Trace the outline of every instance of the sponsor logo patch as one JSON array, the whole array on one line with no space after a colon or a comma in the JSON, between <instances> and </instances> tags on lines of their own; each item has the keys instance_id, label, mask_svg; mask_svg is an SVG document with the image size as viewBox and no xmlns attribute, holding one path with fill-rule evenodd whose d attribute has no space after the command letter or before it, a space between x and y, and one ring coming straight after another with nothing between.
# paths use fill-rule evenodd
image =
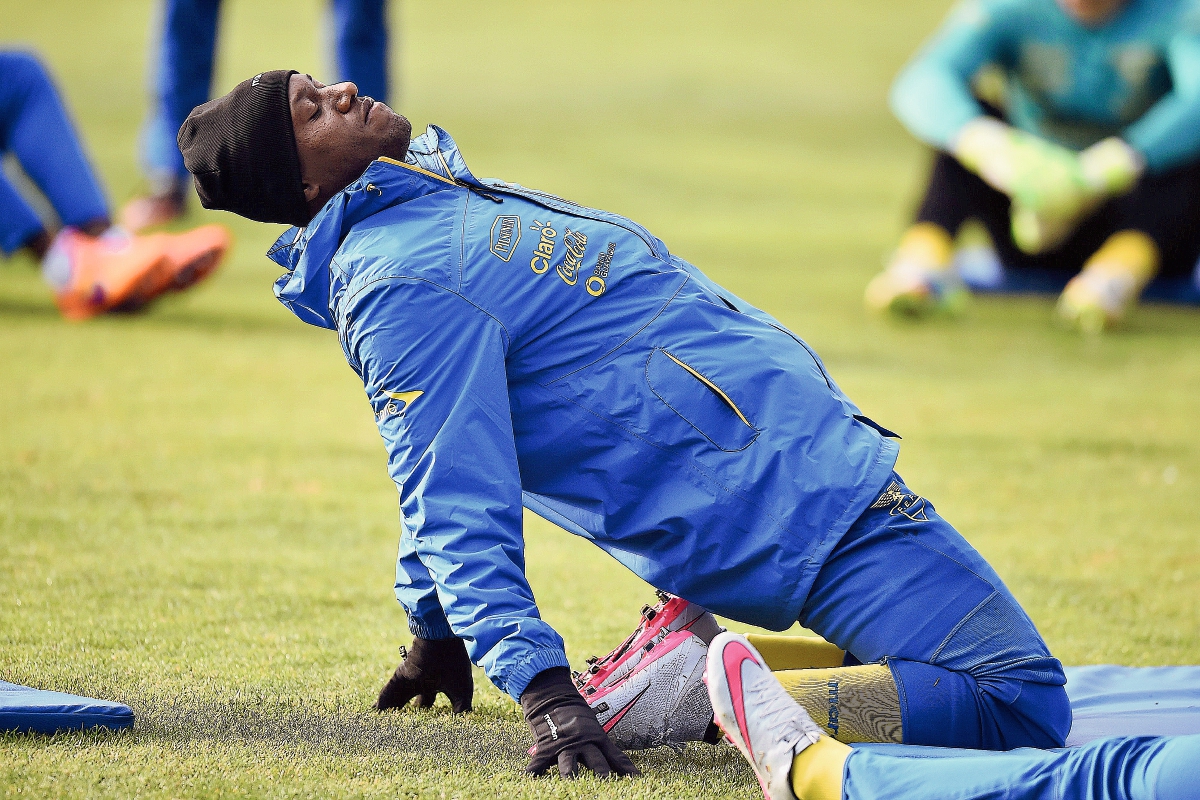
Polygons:
<instances>
[{"instance_id":1,"label":"sponsor logo patch","mask_svg":"<svg viewBox=\"0 0 1200 800\"><path fill-rule=\"evenodd\" d=\"M563 240L565 251L564 260L557 268L558 275L567 285L572 286L578 281L579 271L586 256L587 238L584 233L566 228Z\"/></svg>"},{"instance_id":2,"label":"sponsor logo patch","mask_svg":"<svg viewBox=\"0 0 1200 800\"><path fill-rule=\"evenodd\" d=\"M490 243L490 252L503 261L508 263L521 237L521 221L519 216L513 215L498 215L495 219L491 228Z\"/></svg>"},{"instance_id":3,"label":"sponsor logo patch","mask_svg":"<svg viewBox=\"0 0 1200 800\"><path fill-rule=\"evenodd\" d=\"M377 422L381 422L388 417L402 415L413 402L424 393L422 390L395 392L384 390L383 394L390 399L376 415Z\"/></svg>"},{"instance_id":4,"label":"sponsor logo patch","mask_svg":"<svg viewBox=\"0 0 1200 800\"><path fill-rule=\"evenodd\" d=\"M903 516L914 521L929 521L926 512L926 501L919 496L905 491L899 483L892 482L869 508L878 509L891 507L889 511L890 516Z\"/></svg>"},{"instance_id":5,"label":"sponsor logo patch","mask_svg":"<svg viewBox=\"0 0 1200 800\"><path fill-rule=\"evenodd\" d=\"M610 242L602 253L598 257L593 273L585 282L585 289L591 296L598 297L606 291L606 281L611 263L614 256L616 247L615 243Z\"/></svg>"},{"instance_id":6,"label":"sponsor logo patch","mask_svg":"<svg viewBox=\"0 0 1200 800\"><path fill-rule=\"evenodd\" d=\"M534 273L540 275L548 271L554 254L557 232L549 222L543 223L535 220L530 229L540 234L540 240L534 251L529 265Z\"/></svg>"},{"instance_id":7,"label":"sponsor logo patch","mask_svg":"<svg viewBox=\"0 0 1200 800\"><path fill-rule=\"evenodd\" d=\"M590 275L586 271L586 262L589 257L589 237L583 232L565 226L561 232L554 227L553 223L534 220L529 229L539 237L531 255L530 268L537 275L542 275L550 271L552 265L558 277L568 286L574 286L581 283L588 294L596 298L605 293L611 264L616 252L616 244L610 241L598 255ZM500 238L498 232L502 220L507 218L502 216L494 222L492 252L496 253L496 243ZM563 253L561 261L556 265L558 245L561 241ZM517 239L515 234L507 254L515 247Z\"/></svg>"}]
</instances>

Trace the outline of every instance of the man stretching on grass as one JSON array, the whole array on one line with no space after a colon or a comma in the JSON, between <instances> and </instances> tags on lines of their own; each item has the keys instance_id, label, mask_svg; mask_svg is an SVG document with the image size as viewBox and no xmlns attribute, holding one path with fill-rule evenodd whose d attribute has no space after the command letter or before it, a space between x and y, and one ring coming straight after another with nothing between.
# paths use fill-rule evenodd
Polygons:
<instances>
[{"instance_id":1,"label":"man stretching on grass","mask_svg":"<svg viewBox=\"0 0 1200 800\"><path fill-rule=\"evenodd\" d=\"M327 86L292 71L262 73L192 112L179 132L179 144L204 206L292 226L268 254L288 272L275 284L277 297L303 321L336 331L349 364L362 379L400 492L402 528L395 589L416 639L411 653L379 699L381 709L446 690L460 709L470 706L469 658L520 704L538 742L529 771L574 773L580 761L599 774L634 774L635 767L612 743L571 681L561 637L542 620L524 573L522 505L597 545L650 583L724 616L781 631L798 621L846 652L840 704L857 709L875 740L994 749L1061 746L1071 723L1063 672L1023 610L984 559L892 471L899 447L840 391L810 348L773 318L718 286L634 221L501 181L475 179L449 135L435 127L411 142L409 121L345 83ZM794 693L828 696L830 677Z\"/></svg>"}]
</instances>

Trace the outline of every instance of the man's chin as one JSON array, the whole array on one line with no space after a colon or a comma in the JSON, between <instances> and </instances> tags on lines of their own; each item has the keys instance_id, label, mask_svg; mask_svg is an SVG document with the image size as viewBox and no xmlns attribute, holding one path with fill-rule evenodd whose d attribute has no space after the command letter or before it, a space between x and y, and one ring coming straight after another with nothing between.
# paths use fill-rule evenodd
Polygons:
<instances>
[{"instance_id":1,"label":"man's chin","mask_svg":"<svg viewBox=\"0 0 1200 800\"><path fill-rule=\"evenodd\" d=\"M411 139L411 124L408 119L394 111L382 103L378 103L373 110L386 111L388 116L383 155L398 160L403 161L406 157Z\"/></svg>"}]
</instances>

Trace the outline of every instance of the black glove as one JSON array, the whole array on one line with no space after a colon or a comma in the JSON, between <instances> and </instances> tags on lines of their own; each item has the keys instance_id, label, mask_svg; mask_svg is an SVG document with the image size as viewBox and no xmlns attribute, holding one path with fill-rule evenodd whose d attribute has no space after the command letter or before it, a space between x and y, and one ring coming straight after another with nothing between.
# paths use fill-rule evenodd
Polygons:
<instances>
[{"instance_id":1,"label":"black glove","mask_svg":"<svg viewBox=\"0 0 1200 800\"><path fill-rule=\"evenodd\" d=\"M599 777L640 775L639 770L609 737L584 699L574 685L567 667L550 668L537 674L521 695L520 702L525 718L536 738L536 748L526 769L529 774L542 775L557 765L559 773L563 778L572 778L578 773L580 762Z\"/></svg>"},{"instance_id":2,"label":"black glove","mask_svg":"<svg viewBox=\"0 0 1200 800\"><path fill-rule=\"evenodd\" d=\"M472 709L473 683L471 665L463 641L457 638L434 640L415 638L411 650L401 647L402 662L380 693L374 707L380 711L402 707L415 697L419 697L419 707L424 708L432 707L437 693L442 692L451 700L453 713L467 712Z\"/></svg>"}]
</instances>

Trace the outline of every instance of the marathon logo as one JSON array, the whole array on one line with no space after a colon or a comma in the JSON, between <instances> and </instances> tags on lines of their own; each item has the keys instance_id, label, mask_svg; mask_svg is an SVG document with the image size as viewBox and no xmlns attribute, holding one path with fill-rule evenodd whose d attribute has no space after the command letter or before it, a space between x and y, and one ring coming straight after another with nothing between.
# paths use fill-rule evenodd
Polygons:
<instances>
[{"instance_id":1,"label":"marathon logo","mask_svg":"<svg viewBox=\"0 0 1200 800\"><path fill-rule=\"evenodd\" d=\"M521 221L519 216L513 215L498 215L492 224L490 239L490 252L503 261L508 263L521 237Z\"/></svg>"}]
</instances>

